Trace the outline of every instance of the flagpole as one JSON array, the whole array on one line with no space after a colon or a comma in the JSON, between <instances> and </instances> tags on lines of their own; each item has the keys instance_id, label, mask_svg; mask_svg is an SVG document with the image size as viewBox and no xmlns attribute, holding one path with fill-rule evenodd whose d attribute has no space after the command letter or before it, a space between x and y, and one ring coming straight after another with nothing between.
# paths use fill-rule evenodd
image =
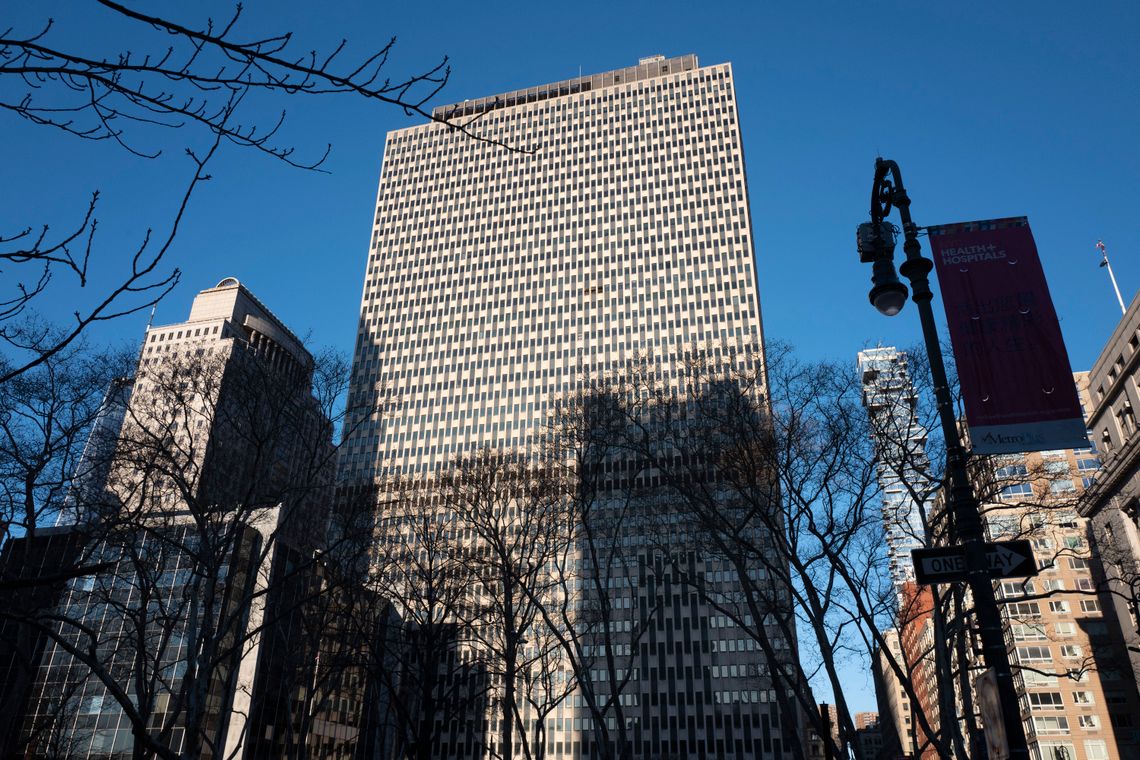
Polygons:
<instances>
[{"instance_id":1,"label":"flagpole","mask_svg":"<svg viewBox=\"0 0 1140 760\"><path fill-rule=\"evenodd\" d=\"M1098 240L1096 247L1102 256L1101 267L1107 268L1113 288L1122 312L1122 314L1126 313L1126 308L1119 288L1106 252L1106 247L1102 241Z\"/></svg>"}]
</instances>

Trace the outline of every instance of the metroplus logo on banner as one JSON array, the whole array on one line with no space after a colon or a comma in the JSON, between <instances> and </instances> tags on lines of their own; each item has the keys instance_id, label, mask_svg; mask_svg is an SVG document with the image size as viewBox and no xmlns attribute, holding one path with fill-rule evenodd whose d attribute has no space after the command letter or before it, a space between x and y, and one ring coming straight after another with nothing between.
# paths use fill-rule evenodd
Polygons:
<instances>
[{"instance_id":1,"label":"metroplus logo on banner","mask_svg":"<svg viewBox=\"0 0 1140 760\"><path fill-rule=\"evenodd\" d=\"M1087 434L1063 338L1035 244L1025 216L936 226L928 230L944 302L973 451L980 454L1008 453L1088 446Z\"/></svg>"}]
</instances>

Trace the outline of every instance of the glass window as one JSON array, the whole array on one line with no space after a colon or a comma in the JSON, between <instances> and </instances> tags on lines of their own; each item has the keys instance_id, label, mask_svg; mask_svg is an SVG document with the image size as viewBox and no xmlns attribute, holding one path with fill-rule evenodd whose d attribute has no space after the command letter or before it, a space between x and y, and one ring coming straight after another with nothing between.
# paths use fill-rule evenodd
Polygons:
<instances>
[{"instance_id":1,"label":"glass window","mask_svg":"<svg viewBox=\"0 0 1140 760\"><path fill-rule=\"evenodd\" d=\"M1040 752L1042 760L1075 760L1076 757L1074 745L1070 742L1046 741L1039 742Z\"/></svg>"},{"instance_id":2,"label":"glass window","mask_svg":"<svg viewBox=\"0 0 1140 760\"><path fill-rule=\"evenodd\" d=\"M1053 481L1050 484L1050 492L1056 494L1074 491L1076 487L1072 479L1062 479Z\"/></svg>"},{"instance_id":3,"label":"glass window","mask_svg":"<svg viewBox=\"0 0 1140 760\"><path fill-rule=\"evenodd\" d=\"M1037 733L1045 735L1052 734L1066 734L1070 733L1069 723L1066 717L1060 716L1033 716L1033 722Z\"/></svg>"},{"instance_id":4,"label":"glass window","mask_svg":"<svg viewBox=\"0 0 1140 760\"><path fill-rule=\"evenodd\" d=\"M1024 682L1026 686L1031 688L1054 687L1058 686L1059 680L1056 676L1048 675L1031 670L1023 670L1021 674Z\"/></svg>"},{"instance_id":5,"label":"glass window","mask_svg":"<svg viewBox=\"0 0 1140 760\"><path fill-rule=\"evenodd\" d=\"M1089 739L1084 744L1084 756L1086 760L1108 760L1108 745L1105 741L1105 739Z\"/></svg>"},{"instance_id":6,"label":"glass window","mask_svg":"<svg viewBox=\"0 0 1140 760\"><path fill-rule=\"evenodd\" d=\"M1109 760L1107 744L1104 740L1086 740L1084 744L1086 760Z\"/></svg>"},{"instance_id":7,"label":"glass window","mask_svg":"<svg viewBox=\"0 0 1140 760\"><path fill-rule=\"evenodd\" d=\"M1039 617L1041 613L1038 602L1017 602L1008 604L1004 606L1009 616L1016 619Z\"/></svg>"},{"instance_id":8,"label":"glass window","mask_svg":"<svg viewBox=\"0 0 1140 760\"><path fill-rule=\"evenodd\" d=\"M1043 625L1017 624L1012 624L1012 630L1015 640L1022 641L1038 641L1046 639L1046 634Z\"/></svg>"},{"instance_id":9,"label":"glass window","mask_svg":"<svg viewBox=\"0 0 1140 760\"><path fill-rule=\"evenodd\" d=\"M102 693L97 695L87 696L82 699L80 705L80 714L89 715L99 714L102 710L103 697Z\"/></svg>"},{"instance_id":10,"label":"glass window","mask_svg":"<svg viewBox=\"0 0 1140 760\"><path fill-rule=\"evenodd\" d=\"M1029 699L1030 705L1034 708L1049 710L1060 710L1064 709L1064 705L1061 693L1057 692L1042 692L1038 693L1030 693L1027 695Z\"/></svg>"},{"instance_id":11,"label":"glass window","mask_svg":"<svg viewBox=\"0 0 1140 760\"><path fill-rule=\"evenodd\" d=\"M1003 581L1001 585L1001 589L1005 597L1018 596L1035 593L1035 587L1034 583L1031 579L1023 580Z\"/></svg>"},{"instance_id":12,"label":"glass window","mask_svg":"<svg viewBox=\"0 0 1140 760\"><path fill-rule=\"evenodd\" d=\"M1046 646L1020 646L1016 648L1018 659L1023 662L1048 662L1052 661L1050 649Z\"/></svg>"}]
</instances>

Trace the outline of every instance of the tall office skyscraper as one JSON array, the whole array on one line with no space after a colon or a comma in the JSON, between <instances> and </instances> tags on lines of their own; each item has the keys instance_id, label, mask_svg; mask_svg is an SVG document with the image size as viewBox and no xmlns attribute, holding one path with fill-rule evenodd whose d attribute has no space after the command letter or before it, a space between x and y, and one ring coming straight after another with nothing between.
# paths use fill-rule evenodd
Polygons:
<instances>
[{"instance_id":1,"label":"tall office skyscraper","mask_svg":"<svg viewBox=\"0 0 1140 760\"><path fill-rule=\"evenodd\" d=\"M925 450L927 433L915 415L915 393L908 371L906 356L893 347L882 347L858 352L858 363L863 383L863 402L870 416L875 443L879 450L878 479L883 492L883 517L888 549L891 578L900 592L906 582L915 580L910 551L925 545L926 531L922 517L923 496L930 496L929 468Z\"/></svg>"},{"instance_id":2,"label":"tall office skyscraper","mask_svg":"<svg viewBox=\"0 0 1140 760\"><path fill-rule=\"evenodd\" d=\"M434 115L472 122L472 134L534 153L516 152L431 123L388 133L355 350L353 397L366 403L384 394L395 402L389 413L365 422L350 439L344 465L355 475L372 475L393 466L405 472L430 472L452 457L483 445L524 448L540 430L551 395L569 391L592 373L615 368L638 352L653 355L671 369L684 348L715 341L731 345L760 345L761 329L739 120L729 64L700 68L695 56L647 60L638 66L436 108Z\"/></svg>"},{"instance_id":3,"label":"tall office skyscraper","mask_svg":"<svg viewBox=\"0 0 1140 760\"><path fill-rule=\"evenodd\" d=\"M552 404L599 375L617 371L635 358L649 362L661 384L680 391L684 352L706 347L749 369L761 361L762 334L739 116L730 64L700 67L694 55L645 58L636 66L438 107L432 115L468 125L469 136L439 121L394 131L387 136L359 322L350 395L349 435L342 452L341 477L360 483L395 475L429 477L455 458L485 448L532 452L542 438ZM790 739L754 641L693 594L666 581L662 617L628 694L637 725L630 732L638 756L783 757ZM587 724L572 697L551 716L550 751L555 756L578 756ZM636 575L613 594L633 594L618 607L638 609ZM652 554L636 536L629 541L631 555ZM786 654L795 644L781 640Z\"/></svg>"},{"instance_id":4,"label":"tall office skyscraper","mask_svg":"<svg viewBox=\"0 0 1140 760\"><path fill-rule=\"evenodd\" d=\"M109 410L96 423L79 469L71 513L81 524L58 529L36 544L57 559L68 553L102 569L61 582L50 637L33 677L32 696L18 741L21 757L125 758L139 755L138 723L144 723L152 741L172 752L209 758L281 756L299 743L327 738L297 735L297 706L314 688L313 657L294 583L318 584L320 568L311 559L324 537L333 450L331 425L313 394L314 359L290 330L235 278L227 278L196 296L186 322L147 329L131 394L125 382L112 391Z\"/></svg>"}]
</instances>

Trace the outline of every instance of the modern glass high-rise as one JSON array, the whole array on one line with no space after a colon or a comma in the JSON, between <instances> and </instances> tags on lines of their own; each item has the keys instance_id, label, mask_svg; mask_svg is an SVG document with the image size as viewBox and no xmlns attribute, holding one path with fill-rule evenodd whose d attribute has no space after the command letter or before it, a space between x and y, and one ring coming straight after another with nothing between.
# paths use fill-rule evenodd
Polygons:
<instances>
[{"instance_id":1,"label":"modern glass high-rise","mask_svg":"<svg viewBox=\"0 0 1140 760\"><path fill-rule=\"evenodd\" d=\"M907 581L914 582L914 570L910 552L927 544L922 510L932 495L928 461L925 451L927 432L916 416L915 404L916 394L909 375L906 355L891 346L859 351L858 362L863 384L863 402L870 417L872 432L879 453L878 480L883 492L883 519L886 536L891 579L900 590Z\"/></svg>"},{"instance_id":2,"label":"modern glass high-rise","mask_svg":"<svg viewBox=\"0 0 1140 760\"><path fill-rule=\"evenodd\" d=\"M761 360L762 332L739 114L731 65L700 66L695 55L643 58L639 65L442 106L432 116L467 126L468 135L437 121L387 134L355 349L349 410L382 407L381 412L348 419L341 477L364 482L392 475L429 477L455 458L484 447L525 452L539 445L553 402L637 358L650 361L660 382L680 389L684 352L703 346L750 366ZM782 758L776 712L755 647L740 630L716 621L705 605L684 612L685 635L697 637L682 647L680 607L664 623L673 627L660 645L661 667L641 672L637 753ZM560 708L550 747L555 755L574 756L579 717Z\"/></svg>"}]
</instances>

